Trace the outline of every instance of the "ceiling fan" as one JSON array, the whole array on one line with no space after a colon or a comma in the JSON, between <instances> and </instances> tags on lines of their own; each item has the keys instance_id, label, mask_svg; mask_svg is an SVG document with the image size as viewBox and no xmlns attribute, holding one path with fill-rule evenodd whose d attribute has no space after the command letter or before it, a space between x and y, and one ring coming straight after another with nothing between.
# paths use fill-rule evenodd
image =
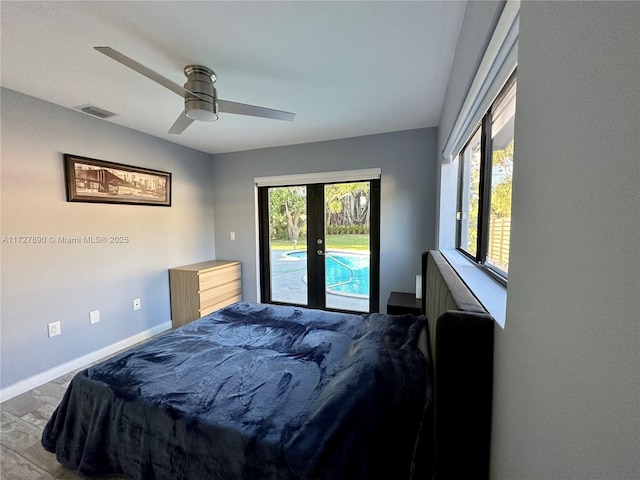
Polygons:
<instances>
[{"instance_id":1,"label":"ceiling fan","mask_svg":"<svg viewBox=\"0 0 640 480\"><path fill-rule=\"evenodd\" d=\"M96 46L96 50L165 87L184 98L184 110L167 133L172 134L181 134L194 120L211 122L217 120L219 111L229 113L274 119L289 121L293 121L295 117L293 113L218 99L213 83L217 80L214 71L202 65L188 65L184 69L187 80L183 87L143 65L110 47L102 46Z\"/></svg>"}]
</instances>

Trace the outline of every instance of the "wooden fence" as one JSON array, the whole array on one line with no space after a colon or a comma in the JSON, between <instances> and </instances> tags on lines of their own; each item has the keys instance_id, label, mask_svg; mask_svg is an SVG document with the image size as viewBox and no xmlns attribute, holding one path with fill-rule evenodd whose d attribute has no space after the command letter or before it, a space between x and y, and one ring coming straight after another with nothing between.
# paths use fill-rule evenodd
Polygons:
<instances>
[{"instance_id":1,"label":"wooden fence","mask_svg":"<svg viewBox=\"0 0 640 480\"><path fill-rule=\"evenodd\" d=\"M487 255L492 264L506 271L508 271L511 222L511 217L498 218L492 217L490 223L490 237Z\"/></svg>"}]
</instances>

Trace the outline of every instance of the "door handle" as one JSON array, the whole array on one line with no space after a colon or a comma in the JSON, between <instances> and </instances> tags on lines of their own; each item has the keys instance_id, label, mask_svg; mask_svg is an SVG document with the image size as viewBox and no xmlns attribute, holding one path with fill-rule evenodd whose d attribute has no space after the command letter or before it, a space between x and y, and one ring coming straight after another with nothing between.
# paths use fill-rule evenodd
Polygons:
<instances>
[{"instance_id":1,"label":"door handle","mask_svg":"<svg viewBox=\"0 0 640 480\"><path fill-rule=\"evenodd\" d=\"M320 249L318 249L317 252L317 254L323 256L321 255L325 255L324 251Z\"/></svg>"}]
</instances>

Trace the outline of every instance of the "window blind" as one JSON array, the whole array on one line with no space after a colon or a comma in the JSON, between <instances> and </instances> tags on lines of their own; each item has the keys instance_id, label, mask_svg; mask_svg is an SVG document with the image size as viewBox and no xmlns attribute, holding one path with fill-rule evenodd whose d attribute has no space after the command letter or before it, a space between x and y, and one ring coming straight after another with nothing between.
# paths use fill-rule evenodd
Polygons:
<instances>
[{"instance_id":1,"label":"window blind","mask_svg":"<svg viewBox=\"0 0 640 480\"><path fill-rule=\"evenodd\" d=\"M519 30L519 16L520 0L507 0L495 28L489 43L463 103L461 110L445 144L442 154L444 163L450 163L459 153L515 69L517 65L517 45Z\"/></svg>"},{"instance_id":2,"label":"window blind","mask_svg":"<svg viewBox=\"0 0 640 480\"><path fill-rule=\"evenodd\" d=\"M261 187L284 186L309 184L324 183L335 183L373 180L381 178L381 168L371 168L369 169L364 169L326 172L299 174L282 175L278 176L258 177L254 179L256 186Z\"/></svg>"}]
</instances>

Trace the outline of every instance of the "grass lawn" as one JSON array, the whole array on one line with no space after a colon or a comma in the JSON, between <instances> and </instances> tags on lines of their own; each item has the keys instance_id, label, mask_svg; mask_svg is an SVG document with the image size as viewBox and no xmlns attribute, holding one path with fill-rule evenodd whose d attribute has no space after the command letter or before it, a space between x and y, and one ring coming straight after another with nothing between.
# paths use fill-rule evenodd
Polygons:
<instances>
[{"instance_id":1,"label":"grass lawn","mask_svg":"<svg viewBox=\"0 0 640 480\"><path fill-rule=\"evenodd\" d=\"M369 251L369 235L363 234L344 234L340 235L327 235L326 239L327 249L353 250L360 250ZM285 240L271 240L271 250L292 250L293 246L292 242ZM295 248L303 250L307 248L306 242L306 238L301 238Z\"/></svg>"}]
</instances>

